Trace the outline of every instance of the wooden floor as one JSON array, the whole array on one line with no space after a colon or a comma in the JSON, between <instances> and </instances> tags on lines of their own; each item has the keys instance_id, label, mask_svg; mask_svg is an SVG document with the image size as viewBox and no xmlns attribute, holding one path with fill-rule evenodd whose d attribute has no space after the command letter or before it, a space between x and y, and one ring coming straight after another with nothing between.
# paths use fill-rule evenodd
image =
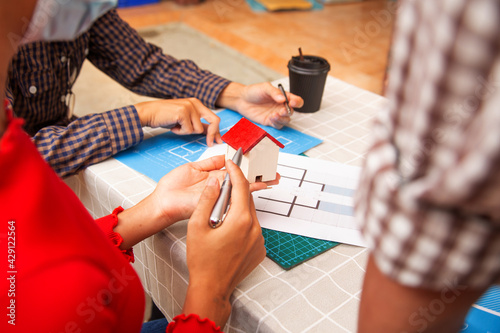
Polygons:
<instances>
[{"instance_id":1,"label":"wooden floor","mask_svg":"<svg viewBox=\"0 0 500 333\"><path fill-rule=\"evenodd\" d=\"M380 94L382 93L395 11L395 2L380 0L325 5L322 10L286 12L253 12L245 0L207 0L200 4L188 6L178 5L170 0L164 0L157 4L132 7L119 9L119 14L135 28L174 22L182 22L224 43L287 77L288 73L287 64L292 55L297 55L300 46L304 54L318 55L327 59L331 66L331 75L361 88Z\"/></svg>"}]
</instances>

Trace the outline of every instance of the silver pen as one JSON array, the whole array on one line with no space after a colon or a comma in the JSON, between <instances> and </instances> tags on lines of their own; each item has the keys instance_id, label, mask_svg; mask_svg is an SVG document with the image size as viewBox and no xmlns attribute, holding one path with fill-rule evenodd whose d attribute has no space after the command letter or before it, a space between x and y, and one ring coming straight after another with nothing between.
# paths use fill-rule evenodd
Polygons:
<instances>
[{"instance_id":1,"label":"silver pen","mask_svg":"<svg viewBox=\"0 0 500 333\"><path fill-rule=\"evenodd\" d=\"M291 110L289 105L289 101L287 97L286 93L282 85L280 84L278 84L278 86L285 98L285 102L284 104L286 109L288 113L288 115L291 115Z\"/></svg>"},{"instance_id":2,"label":"silver pen","mask_svg":"<svg viewBox=\"0 0 500 333\"><path fill-rule=\"evenodd\" d=\"M209 224L212 228L216 228L222 224L224 218L228 208L230 200L232 186L229 174L226 175L222 184L219 196L215 204L211 214ZM231 160L239 167L242 159L242 148L239 148Z\"/></svg>"}]
</instances>

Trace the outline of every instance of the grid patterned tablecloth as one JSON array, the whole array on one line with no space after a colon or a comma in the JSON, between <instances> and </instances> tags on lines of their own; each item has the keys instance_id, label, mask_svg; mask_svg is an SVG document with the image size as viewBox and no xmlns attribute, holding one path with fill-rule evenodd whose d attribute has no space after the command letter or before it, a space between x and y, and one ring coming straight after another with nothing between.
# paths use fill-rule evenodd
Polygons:
<instances>
[{"instance_id":1,"label":"grid patterned tablecloth","mask_svg":"<svg viewBox=\"0 0 500 333\"><path fill-rule=\"evenodd\" d=\"M340 245L288 271L284 270L267 258L237 288L232 298L233 310L224 332L355 332L362 281L367 258L367 249L346 245ZM308 156L357 166L361 166L364 154L369 144L371 123L376 112L384 107L386 100L380 96L353 86L329 76L326 83L321 109L315 113L307 114L295 113L290 127L325 140L322 144L306 152ZM169 320L181 312L188 281L188 272L186 264L186 235L187 221L182 221L136 245L134 249L136 260L134 266L140 277L146 291ZM126 209L137 203L154 190L155 182L112 158L88 168L78 175L66 179L67 183L81 199L92 215L96 218L109 214L119 204ZM146 137L156 134L163 130L146 129ZM282 83L288 91L288 78L283 78L272 83Z\"/></svg>"}]
</instances>

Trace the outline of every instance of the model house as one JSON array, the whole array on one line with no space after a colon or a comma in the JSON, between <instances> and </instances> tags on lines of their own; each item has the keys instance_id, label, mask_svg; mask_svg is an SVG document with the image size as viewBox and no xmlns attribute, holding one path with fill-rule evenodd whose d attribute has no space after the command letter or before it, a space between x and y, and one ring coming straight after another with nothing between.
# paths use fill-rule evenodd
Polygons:
<instances>
[{"instance_id":1,"label":"model house","mask_svg":"<svg viewBox=\"0 0 500 333\"><path fill-rule=\"evenodd\" d=\"M243 117L239 122L234 125L228 132L222 136L222 140L227 143L228 146L226 154L226 158L231 159L238 149L242 148L243 155L240 167L249 182L266 181L274 180L276 176L279 149L285 146L264 130Z\"/></svg>"}]
</instances>

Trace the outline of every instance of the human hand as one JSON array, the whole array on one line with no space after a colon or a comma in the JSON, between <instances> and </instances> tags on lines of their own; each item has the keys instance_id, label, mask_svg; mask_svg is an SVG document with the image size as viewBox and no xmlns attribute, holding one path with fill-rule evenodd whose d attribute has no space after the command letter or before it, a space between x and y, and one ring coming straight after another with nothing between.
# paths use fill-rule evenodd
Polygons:
<instances>
[{"instance_id":1,"label":"human hand","mask_svg":"<svg viewBox=\"0 0 500 333\"><path fill-rule=\"evenodd\" d=\"M162 211L161 215L167 220L176 222L177 221L189 218L197 205L201 194L206 184L206 180L210 177L217 178L221 184L226 174L226 170L220 170L224 165L224 155L219 155L211 158L196 162L188 163L173 170L166 175L161 179L152 195L156 197L157 201L157 207L162 207ZM249 188L251 192L264 189L268 186L278 184L281 177L277 172L275 180L264 182L257 182L249 184Z\"/></svg>"},{"instance_id":2,"label":"human hand","mask_svg":"<svg viewBox=\"0 0 500 333\"><path fill-rule=\"evenodd\" d=\"M122 236L123 242L120 248L127 249L146 238L176 222L189 218L197 205L201 194L209 177L217 179L222 183L227 171L221 169L224 165L224 154L200 161L188 163L173 170L164 176L151 194L136 205L124 211L118 215L118 223L114 230ZM277 172L275 180L266 182L256 182L249 185L250 192L264 189L268 186L278 184L281 177Z\"/></svg>"},{"instance_id":3,"label":"human hand","mask_svg":"<svg viewBox=\"0 0 500 333\"><path fill-rule=\"evenodd\" d=\"M268 82L250 85L246 86L233 82L225 88L219 97L216 104L222 107L226 107L237 111L248 119L266 126L271 126L278 129L289 123L292 115L288 113L284 104L286 100L281 90L273 86ZM286 92L293 115L293 107L303 107L303 99L296 95Z\"/></svg>"},{"instance_id":4,"label":"human hand","mask_svg":"<svg viewBox=\"0 0 500 333\"><path fill-rule=\"evenodd\" d=\"M224 327L231 310L229 299L236 286L264 259L266 253L263 236L257 217L248 182L240 170L232 161L228 160L226 164L232 183L231 204L224 223L216 229L211 228L208 223L211 211L217 199L219 192L219 178L210 177L197 206L188 224L187 241L187 263L190 277L188 289L183 309L184 314L196 313L202 318L208 318L212 320L219 326Z\"/></svg>"},{"instance_id":5,"label":"human hand","mask_svg":"<svg viewBox=\"0 0 500 333\"><path fill-rule=\"evenodd\" d=\"M212 146L214 141L218 143L222 143L219 127L220 120L218 116L205 106L197 98L184 98L182 99L175 99L159 100L144 102L134 105L139 115L141 126L158 127L170 128L172 132L178 135L182 135L207 133L206 141L208 146ZM210 124L205 124L200 121L202 117Z\"/></svg>"}]
</instances>

